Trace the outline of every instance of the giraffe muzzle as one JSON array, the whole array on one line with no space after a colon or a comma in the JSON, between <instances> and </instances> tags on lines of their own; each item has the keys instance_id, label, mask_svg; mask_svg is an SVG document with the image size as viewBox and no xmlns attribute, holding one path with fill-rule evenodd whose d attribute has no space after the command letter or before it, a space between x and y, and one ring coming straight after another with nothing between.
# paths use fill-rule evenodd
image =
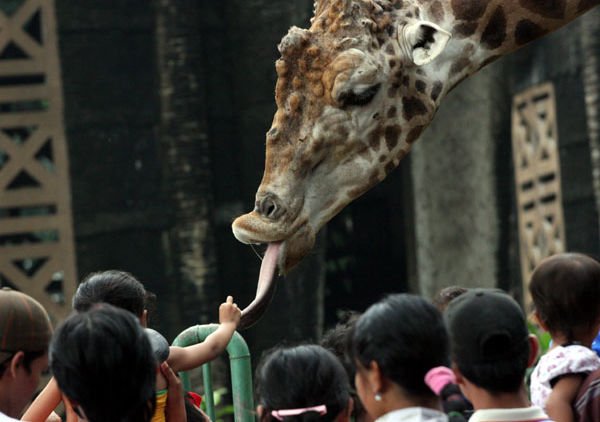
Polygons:
<instances>
[{"instance_id":1,"label":"giraffe muzzle","mask_svg":"<svg viewBox=\"0 0 600 422\"><path fill-rule=\"evenodd\" d=\"M270 220L277 220L281 218L285 213L285 208L282 203L281 199L276 195L272 193L268 193L261 199L256 201L255 206L255 211L262 216Z\"/></svg>"}]
</instances>

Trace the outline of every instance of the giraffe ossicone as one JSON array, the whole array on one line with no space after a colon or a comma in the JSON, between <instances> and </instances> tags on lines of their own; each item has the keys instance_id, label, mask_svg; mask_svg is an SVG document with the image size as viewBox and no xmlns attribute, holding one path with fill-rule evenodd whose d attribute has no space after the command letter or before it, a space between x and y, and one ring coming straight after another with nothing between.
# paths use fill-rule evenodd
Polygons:
<instances>
[{"instance_id":1,"label":"giraffe ossicone","mask_svg":"<svg viewBox=\"0 0 600 422\"><path fill-rule=\"evenodd\" d=\"M269 260L283 274L296 265L312 248L317 232L347 205L386 177L409 151L412 144L431 121L443 97L459 82L494 60L538 37L556 29L598 4L600 0L562 0L551 2L527 0L322 0L315 3L315 13L309 29L291 28L278 46L282 57L276 62L277 82L275 92L277 108L271 127L266 136L266 154L264 175L257 191L254 210L237 218L232 226L235 237L244 244L267 243L277 245L276 259Z\"/></svg>"}]
</instances>

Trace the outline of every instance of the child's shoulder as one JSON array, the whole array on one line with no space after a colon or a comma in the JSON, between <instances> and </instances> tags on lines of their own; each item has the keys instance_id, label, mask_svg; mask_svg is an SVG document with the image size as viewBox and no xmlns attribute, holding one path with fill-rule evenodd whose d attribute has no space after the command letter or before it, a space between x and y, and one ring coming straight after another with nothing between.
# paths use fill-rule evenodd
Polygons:
<instances>
[{"instance_id":1,"label":"child's shoulder","mask_svg":"<svg viewBox=\"0 0 600 422\"><path fill-rule=\"evenodd\" d=\"M568 346L558 346L552 349L540 358L539 367L537 371L538 375L549 380L565 374L588 373L600 368L600 359L594 351L586 347L578 345L570 345Z\"/></svg>"}]
</instances>

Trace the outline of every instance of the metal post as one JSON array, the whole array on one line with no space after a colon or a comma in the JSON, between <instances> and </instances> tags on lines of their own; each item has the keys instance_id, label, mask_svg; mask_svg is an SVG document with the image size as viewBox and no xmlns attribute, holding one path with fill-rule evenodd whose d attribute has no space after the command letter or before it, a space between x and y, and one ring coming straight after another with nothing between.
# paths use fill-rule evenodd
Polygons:
<instances>
[{"instance_id":1,"label":"metal post","mask_svg":"<svg viewBox=\"0 0 600 422\"><path fill-rule=\"evenodd\" d=\"M235 422L255 422L255 414L253 398L252 377L249 349L244 339L239 333L235 332L226 349L229 355L231 372L232 393L234 408L234 414ZM208 324L206 325L199 325L190 327L179 334L173 342L174 346L184 347L204 341L205 338L217 329L218 324ZM214 420L215 415L214 410L212 386L209 380L207 384L207 379L210 379L210 372L209 363L203 364L203 374L205 389L205 398L209 417ZM188 375L182 372L181 376L184 387L187 391L191 388Z\"/></svg>"}]
</instances>

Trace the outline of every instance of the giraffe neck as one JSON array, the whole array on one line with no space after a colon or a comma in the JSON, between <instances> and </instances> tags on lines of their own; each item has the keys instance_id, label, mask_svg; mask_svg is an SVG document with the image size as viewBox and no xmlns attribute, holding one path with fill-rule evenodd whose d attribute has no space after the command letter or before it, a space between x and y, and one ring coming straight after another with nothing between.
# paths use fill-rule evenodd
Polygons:
<instances>
[{"instance_id":1,"label":"giraffe neck","mask_svg":"<svg viewBox=\"0 0 600 422\"><path fill-rule=\"evenodd\" d=\"M428 71L445 83L440 99L455 86L464 79L498 58L516 50L530 42L563 26L600 3L600 0L560 0L549 2L534 0L475 0L429 1L419 0L423 19L428 19L451 32L453 36L445 50L440 57L428 65Z\"/></svg>"}]
</instances>

